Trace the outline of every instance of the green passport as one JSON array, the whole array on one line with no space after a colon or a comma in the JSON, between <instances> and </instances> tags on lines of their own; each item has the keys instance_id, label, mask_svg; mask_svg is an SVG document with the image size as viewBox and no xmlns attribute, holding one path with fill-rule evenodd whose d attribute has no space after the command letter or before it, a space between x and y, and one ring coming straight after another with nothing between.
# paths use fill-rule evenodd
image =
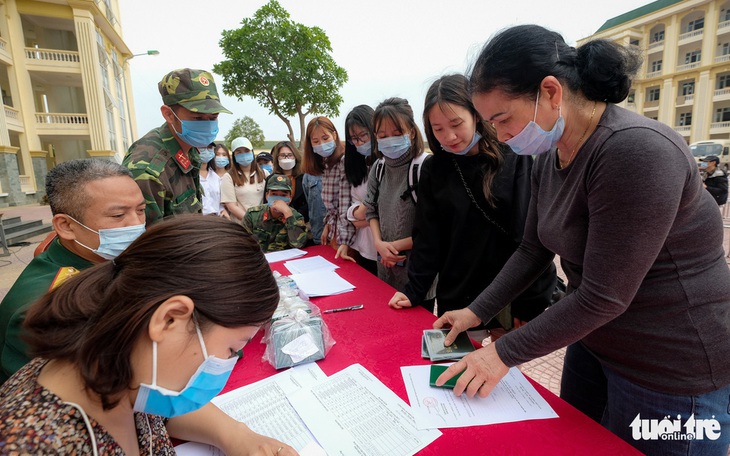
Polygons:
<instances>
[{"instance_id":1,"label":"green passport","mask_svg":"<svg viewBox=\"0 0 730 456\"><path fill-rule=\"evenodd\" d=\"M446 365L441 365L435 364L431 365L430 376L430 386L435 387L439 387L436 385L436 381L441 374L450 366ZM463 372L462 371L450 379L444 384L440 386L442 388L446 388L453 389L457 381Z\"/></svg>"}]
</instances>

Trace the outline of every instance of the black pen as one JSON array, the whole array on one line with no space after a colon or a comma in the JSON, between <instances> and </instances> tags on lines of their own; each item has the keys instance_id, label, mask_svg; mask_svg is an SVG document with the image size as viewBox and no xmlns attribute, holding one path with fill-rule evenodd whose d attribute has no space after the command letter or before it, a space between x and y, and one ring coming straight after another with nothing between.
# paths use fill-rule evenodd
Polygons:
<instances>
[{"instance_id":1,"label":"black pen","mask_svg":"<svg viewBox=\"0 0 730 456\"><path fill-rule=\"evenodd\" d=\"M343 311L354 310L361 309L365 306L362 304L358 304L360 305L357 305L346 307L331 309L323 311L323 313L331 313Z\"/></svg>"}]
</instances>

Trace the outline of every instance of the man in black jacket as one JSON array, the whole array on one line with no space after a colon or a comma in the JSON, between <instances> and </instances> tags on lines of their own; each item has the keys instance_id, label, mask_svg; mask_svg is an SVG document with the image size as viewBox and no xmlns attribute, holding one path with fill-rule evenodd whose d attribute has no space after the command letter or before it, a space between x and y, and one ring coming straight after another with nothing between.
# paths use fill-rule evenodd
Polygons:
<instances>
[{"instance_id":1,"label":"man in black jacket","mask_svg":"<svg viewBox=\"0 0 730 456\"><path fill-rule=\"evenodd\" d=\"M704 183L706 189L714 198L718 205L722 206L727 202L728 194L728 177L718 166L720 162L719 157L712 155L702 158L702 162L706 163Z\"/></svg>"}]
</instances>

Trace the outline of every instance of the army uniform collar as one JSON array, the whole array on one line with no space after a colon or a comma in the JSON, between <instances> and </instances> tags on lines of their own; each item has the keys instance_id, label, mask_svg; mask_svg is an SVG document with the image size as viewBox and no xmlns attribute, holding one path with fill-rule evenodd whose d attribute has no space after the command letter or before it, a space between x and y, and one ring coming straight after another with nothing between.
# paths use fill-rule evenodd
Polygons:
<instances>
[{"instance_id":1,"label":"army uniform collar","mask_svg":"<svg viewBox=\"0 0 730 456\"><path fill-rule=\"evenodd\" d=\"M171 131L166 121L161 133L162 140L164 145L181 171L186 174L195 169L199 169L201 164L199 153L196 147L191 147L187 154L183 151L174 135Z\"/></svg>"}]
</instances>

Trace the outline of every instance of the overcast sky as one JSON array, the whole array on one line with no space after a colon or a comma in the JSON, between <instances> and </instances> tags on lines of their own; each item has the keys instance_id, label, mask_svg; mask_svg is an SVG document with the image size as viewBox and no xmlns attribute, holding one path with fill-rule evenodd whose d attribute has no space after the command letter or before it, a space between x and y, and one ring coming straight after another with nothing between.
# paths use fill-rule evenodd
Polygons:
<instances>
[{"instance_id":1,"label":"overcast sky","mask_svg":"<svg viewBox=\"0 0 730 456\"><path fill-rule=\"evenodd\" d=\"M552 1L516 0L495 2L484 0L384 0L350 1L278 0L294 21L323 29L331 41L335 61L348 72L349 80L340 90L344 100L340 108L340 116L332 119L342 135L345 115L356 105L368 104L374 107L385 98L396 96L408 99L415 112L419 125L425 93L431 83L441 75L464 71L490 36L509 25L536 23L561 33L569 44L594 33L606 20L649 3L649 0L614 0L610 1L556 0ZM253 15L267 0L152 1L148 0L121 0L120 5L124 39L134 54L156 48L160 55L135 57L130 63L138 132L140 136L163 122L159 109L161 101L156 83L168 72L176 68L189 67L209 70L224 57L218 44L222 30L237 29L242 19ZM250 116L260 125L267 140L286 139L286 125L252 99L238 100L220 93L223 103L234 115L221 114L219 139L223 138L236 118ZM299 138L298 119L291 119L295 138Z\"/></svg>"}]
</instances>

